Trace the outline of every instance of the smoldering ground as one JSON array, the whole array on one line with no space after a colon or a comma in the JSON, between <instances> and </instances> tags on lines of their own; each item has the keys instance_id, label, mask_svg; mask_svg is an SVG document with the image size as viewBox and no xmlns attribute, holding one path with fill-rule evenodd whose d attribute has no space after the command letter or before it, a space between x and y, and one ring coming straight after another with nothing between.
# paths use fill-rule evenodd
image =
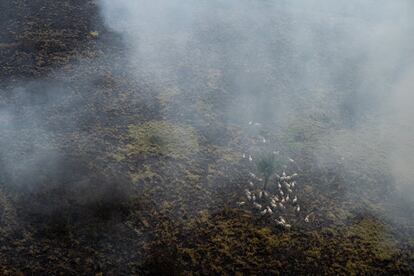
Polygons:
<instances>
[{"instance_id":1,"label":"smoldering ground","mask_svg":"<svg viewBox=\"0 0 414 276\"><path fill-rule=\"evenodd\" d=\"M99 74L90 73L83 79L79 76L85 74L86 67L80 66L75 68L72 74L77 74L77 83L73 85L70 75L58 73L40 80L22 81L15 85L3 88L2 92L0 112L0 143L1 181L18 210L19 223L15 222L18 227L24 227L28 223L39 222L39 231L44 223L46 230L57 225L62 229L91 219L112 220L114 215L122 217L123 210L122 204L127 201L126 193L129 191L127 185L129 181L120 174L116 175L112 172L102 172L106 169L100 162L91 160L101 158L105 160L105 147L95 141L95 125L97 118L104 116L98 111L92 115L86 110L101 103L90 100L90 93L94 92L93 82L102 78ZM101 154L97 154L96 147L100 147Z\"/></svg>"},{"instance_id":2,"label":"smoldering ground","mask_svg":"<svg viewBox=\"0 0 414 276\"><path fill-rule=\"evenodd\" d=\"M185 91L191 91L190 96L209 97L213 93L231 96L211 108L218 113L224 127L231 124L245 125L250 121L259 121L277 133L286 133L286 139L302 140L311 132L312 140L304 141L321 165L327 167L338 161L354 168L363 164L364 170L360 174L381 170L391 174L402 193L412 187L410 174L412 145L410 106L411 98L410 85L412 25L409 15L412 5L404 0L397 3L349 2L329 3L325 1L256 2L252 1L203 1L195 3L190 1L159 1L149 3L140 1L100 1L101 10L106 23L111 29L123 35L125 45L129 52L129 73L150 82L155 93L163 93L156 89L165 85L176 94L187 95ZM11 92L14 97L5 101L1 110L3 165L10 182L26 182L41 168L57 171L62 145L55 130L80 128L86 118L70 108L79 104L77 97L59 86L29 83L25 83ZM208 125L208 119L198 118L194 110L183 107L181 117L176 112L178 108L165 108L163 117L178 120L198 120ZM45 119L51 114L44 111L53 106L54 113L61 111L59 126ZM322 122L323 128L307 130L315 122ZM18 155L25 147L30 154L22 160ZM299 130L291 130L299 124Z\"/></svg>"},{"instance_id":3,"label":"smoldering ground","mask_svg":"<svg viewBox=\"0 0 414 276\"><path fill-rule=\"evenodd\" d=\"M102 12L108 26L123 35L131 56L131 63L135 64L137 75L144 72L150 75L154 82L178 82L181 89L187 89L190 84L201 96L214 90L214 80L235 97L224 106L227 120L243 124L252 120L271 125L277 132L288 132L291 126L299 124L309 126L313 118L323 124L323 129L318 130L313 140L314 153L317 161L326 166L334 159L353 165L363 163L366 173L380 168L393 176L395 184L402 192L413 186L410 175L413 164L409 153L413 151L412 142L411 96L409 76L413 66L413 24L410 14L414 7L407 1L338 1L334 2L324 1L160 1L151 2L126 0L117 2L101 1ZM200 77L211 74L210 82ZM184 67L183 60L190 60ZM184 77L188 81L179 83Z\"/></svg>"},{"instance_id":4,"label":"smoldering ground","mask_svg":"<svg viewBox=\"0 0 414 276\"><path fill-rule=\"evenodd\" d=\"M170 272L180 264L192 271L208 271L213 264L223 271L235 271L232 262L241 264L245 271L252 271L251 256L258 257L257 266L293 273L320 269L307 251L285 254L293 248L316 243L325 251L317 260L329 267L342 248L353 248L343 254L365 260L366 252L388 253L367 261L371 269L385 259L395 263L413 250L407 244L390 242L392 250L388 250L388 227L375 215L363 213L376 208L383 214L390 205L394 216L402 216L403 204L396 205L397 193L407 193L412 187L412 67L412 4L407 1L335 1L163 1L86 1L86 6L77 1L51 2L41 8L40 1L24 3L34 9L31 20L14 44L12 33L5 49L0 46L1 60L7 57L2 76L11 76L10 83L2 82L0 101L0 211L11 205L13 218L23 226L11 235L0 237L2 243L0 262L30 272L37 265L45 265L44 256L61 256L63 264L46 260L49 266L61 272L87 271L93 273L105 270L118 274L128 274L163 268ZM266 135L265 149L296 160L300 175L298 187L302 210L292 231L281 229L236 204L253 164L241 159L259 135ZM92 22L87 12L99 5L103 21ZM18 248L26 258L15 258L14 238L26 244ZM244 248L236 254L221 251L223 242L227 248ZM17 80L16 71L36 80ZM305 213L312 213L316 221L304 222ZM23 229L29 233L20 239L13 236ZM264 129L251 129L249 122L259 123ZM59 32L65 23L71 32ZM367 240L365 228L375 241ZM239 240L253 250L240 247ZM261 243L268 240L275 248Z\"/></svg>"}]
</instances>

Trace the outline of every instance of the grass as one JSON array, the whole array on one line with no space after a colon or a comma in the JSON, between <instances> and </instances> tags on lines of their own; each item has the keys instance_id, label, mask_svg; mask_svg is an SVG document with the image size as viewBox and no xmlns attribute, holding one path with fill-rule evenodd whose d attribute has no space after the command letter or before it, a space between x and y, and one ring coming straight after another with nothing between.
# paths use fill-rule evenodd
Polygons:
<instances>
[{"instance_id":1,"label":"grass","mask_svg":"<svg viewBox=\"0 0 414 276\"><path fill-rule=\"evenodd\" d=\"M151 121L138 125L130 125L128 128L128 143L114 156L116 160L120 161L127 157L144 156L166 156L178 159L184 159L198 152L199 150L198 138L193 128L182 124L178 125L163 121Z\"/></svg>"},{"instance_id":2,"label":"grass","mask_svg":"<svg viewBox=\"0 0 414 276\"><path fill-rule=\"evenodd\" d=\"M371 252L377 259L382 260L390 260L395 252L394 248L398 248L391 234L387 230L385 226L379 222L371 218L364 218L358 223L351 226L348 230L348 237L355 238L359 240L361 244L365 244L369 248Z\"/></svg>"},{"instance_id":3,"label":"grass","mask_svg":"<svg viewBox=\"0 0 414 276\"><path fill-rule=\"evenodd\" d=\"M132 173L131 176L133 182L135 183L145 179L152 178L157 175L157 174L152 171L149 165L144 165L143 171L142 169L139 173Z\"/></svg>"},{"instance_id":4,"label":"grass","mask_svg":"<svg viewBox=\"0 0 414 276\"><path fill-rule=\"evenodd\" d=\"M173 86L163 89L157 97L163 107L167 106L174 98L175 97L181 94L180 88Z\"/></svg>"}]
</instances>

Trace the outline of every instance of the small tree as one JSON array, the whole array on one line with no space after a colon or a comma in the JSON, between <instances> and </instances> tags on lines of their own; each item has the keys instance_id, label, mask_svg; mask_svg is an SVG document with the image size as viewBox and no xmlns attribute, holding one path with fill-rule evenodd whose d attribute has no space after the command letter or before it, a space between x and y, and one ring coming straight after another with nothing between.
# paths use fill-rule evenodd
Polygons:
<instances>
[{"instance_id":1,"label":"small tree","mask_svg":"<svg viewBox=\"0 0 414 276\"><path fill-rule=\"evenodd\" d=\"M263 154L259 157L256 165L259 172L263 175L264 181L263 191L264 190L266 190L269 180L274 173L277 165L276 159L274 154L272 153L266 153L268 154Z\"/></svg>"}]
</instances>

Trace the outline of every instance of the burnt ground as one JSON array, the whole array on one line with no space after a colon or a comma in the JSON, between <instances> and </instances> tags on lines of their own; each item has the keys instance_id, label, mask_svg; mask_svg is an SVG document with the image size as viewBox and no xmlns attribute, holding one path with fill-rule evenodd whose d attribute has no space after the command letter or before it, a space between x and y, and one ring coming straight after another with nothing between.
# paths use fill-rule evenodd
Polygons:
<instances>
[{"instance_id":1,"label":"burnt ground","mask_svg":"<svg viewBox=\"0 0 414 276\"><path fill-rule=\"evenodd\" d=\"M2 275L60 274L65 275L120 275L143 274L164 275L187 274L367 274L383 275L414 273L414 256L413 225L409 207L400 202L389 177L381 170L363 171L360 163L349 167L340 160L332 160L332 166L320 166L313 154L316 133L323 132L324 126L317 122L308 127L294 125L282 134L265 125L260 134L268 137L268 145L263 147L257 139L257 134L224 113L236 96L220 72L184 64L177 78L167 83L153 83L130 73L133 69L126 64L128 57L120 36L106 29L100 18L95 1L2 1L0 5L1 38L0 45L0 106L13 114L9 124L2 118L0 185L0 267ZM269 219L236 204L241 198L253 165L241 157L244 152L258 152L278 148L284 159L291 157L298 163L295 169L300 175L298 193L305 214L288 216L293 223L292 229L279 228ZM406 209L407 213L391 219L385 210ZM309 213L312 221L306 224L302 218Z\"/></svg>"}]
</instances>

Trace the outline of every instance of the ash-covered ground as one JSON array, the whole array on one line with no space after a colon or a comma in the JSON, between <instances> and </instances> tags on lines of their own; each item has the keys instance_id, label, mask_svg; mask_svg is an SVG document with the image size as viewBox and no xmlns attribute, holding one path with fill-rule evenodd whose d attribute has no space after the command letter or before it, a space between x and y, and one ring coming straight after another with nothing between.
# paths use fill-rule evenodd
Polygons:
<instances>
[{"instance_id":1,"label":"ash-covered ground","mask_svg":"<svg viewBox=\"0 0 414 276\"><path fill-rule=\"evenodd\" d=\"M315 4L307 7L282 1L277 5L268 1L202 1L195 6L188 1L155 1L157 5L136 1L85 1L15 0L0 2L0 170L0 270L2 275L230 275L329 274L408 275L414 273L414 228L411 168L414 163L410 154L414 149L409 99L412 45L408 37L412 31L401 14L399 23L389 24L402 7L384 7L384 22L378 14L365 18L363 12L346 7L339 13L329 5L324 9ZM374 34L364 40L354 32ZM394 44L384 38L399 42Z\"/></svg>"}]
</instances>

